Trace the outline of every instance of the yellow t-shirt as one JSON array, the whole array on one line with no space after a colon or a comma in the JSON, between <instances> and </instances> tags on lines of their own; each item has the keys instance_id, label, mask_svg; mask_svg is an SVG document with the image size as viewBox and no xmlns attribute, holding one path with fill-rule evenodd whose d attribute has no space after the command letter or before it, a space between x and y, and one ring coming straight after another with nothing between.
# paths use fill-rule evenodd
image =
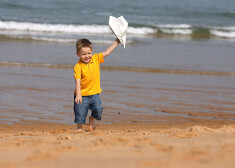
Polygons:
<instances>
[{"instance_id":1,"label":"yellow t-shirt","mask_svg":"<svg viewBox=\"0 0 235 168\"><path fill-rule=\"evenodd\" d=\"M74 78L77 79L81 79L81 92L82 96L88 96L100 93L102 91L100 87L100 64L105 62L104 61L103 53L99 53L93 55L89 63L87 64L85 64L79 59L78 63L75 65L74 70ZM74 94L76 95L76 88Z\"/></svg>"}]
</instances>

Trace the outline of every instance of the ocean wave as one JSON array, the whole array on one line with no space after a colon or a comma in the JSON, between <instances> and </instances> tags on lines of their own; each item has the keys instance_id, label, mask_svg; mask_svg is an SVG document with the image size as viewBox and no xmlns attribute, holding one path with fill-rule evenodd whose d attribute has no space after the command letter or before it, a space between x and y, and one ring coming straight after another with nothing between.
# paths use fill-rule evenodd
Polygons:
<instances>
[{"instance_id":1,"label":"ocean wave","mask_svg":"<svg viewBox=\"0 0 235 168\"><path fill-rule=\"evenodd\" d=\"M18 41L16 40L22 41L22 40L30 42L31 41L46 42L51 43L49 42L56 43L75 43L77 40L77 38L69 38L51 37L46 37L30 36L20 35L22 36L16 35L0 35L0 40L11 40ZM94 44L112 44L113 42L113 40L103 39L99 40L93 39L89 40ZM132 44L141 43L141 41L139 40L127 40L126 44Z\"/></svg>"},{"instance_id":2,"label":"ocean wave","mask_svg":"<svg viewBox=\"0 0 235 168\"><path fill-rule=\"evenodd\" d=\"M7 30L24 31L28 32L32 31L35 32L54 33L59 33L78 34L111 34L112 32L109 27L110 26L104 25L82 25L62 24L58 24L38 23L25 22L5 21L0 21L0 29L3 30ZM128 33L132 34L143 35L151 33L154 33L154 29L145 27L141 28L141 27L134 28L136 27L129 27L128 29Z\"/></svg>"},{"instance_id":3,"label":"ocean wave","mask_svg":"<svg viewBox=\"0 0 235 168\"><path fill-rule=\"evenodd\" d=\"M235 31L233 32L228 32L217 30L211 30L211 34L218 37L229 38L235 38Z\"/></svg>"},{"instance_id":4,"label":"ocean wave","mask_svg":"<svg viewBox=\"0 0 235 168\"><path fill-rule=\"evenodd\" d=\"M111 32L108 27L109 26L99 25L73 25L57 24L39 23L24 22L6 21L0 21L0 29L3 30L8 30L27 31L43 32L56 33L99 33L107 33Z\"/></svg>"},{"instance_id":5,"label":"ocean wave","mask_svg":"<svg viewBox=\"0 0 235 168\"><path fill-rule=\"evenodd\" d=\"M157 26L162 33L169 34L176 34L180 35L178 34L185 35L191 35L193 32L192 26L188 24L167 24L165 25L157 25Z\"/></svg>"},{"instance_id":6,"label":"ocean wave","mask_svg":"<svg viewBox=\"0 0 235 168\"><path fill-rule=\"evenodd\" d=\"M172 24L168 24L164 25L159 25L157 26L161 33L174 35L178 34L179 35L189 35L195 37L204 37L210 38L214 36L214 37L223 38L234 39L235 37L235 26L216 27L199 27L186 24L180 24L176 25Z\"/></svg>"},{"instance_id":7,"label":"ocean wave","mask_svg":"<svg viewBox=\"0 0 235 168\"><path fill-rule=\"evenodd\" d=\"M235 18L235 12L229 11L231 12L224 12L217 14L220 16L230 18Z\"/></svg>"},{"instance_id":8,"label":"ocean wave","mask_svg":"<svg viewBox=\"0 0 235 168\"><path fill-rule=\"evenodd\" d=\"M162 32L168 34L177 34L188 35L192 34L193 31L189 29L183 29L185 30L181 29L170 29L172 30L168 29L161 29Z\"/></svg>"},{"instance_id":9,"label":"ocean wave","mask_svg":"<svg viewBox=\"0 0 235 168\"><path fill-rule=\"evenodd\" d=\"M218 27L212 28L212 30L210 31L212 35L219 37L226 38L235 38L235 26L232 26L228 27Z\"/></svg>"},{"instance_id":10,"label":"ocean wave","mask_svg":"<svg viewBox=\"0 0 235 168\"><path fill-rule=\"evenodd\" d=\"M178 74L182 74L201 75L207 75L226 76L235 76L235 72L214 71L208 71L192 70L174 69L170 69L152 68L132 67L128 67L110 66L101 66L101 70L106 70L111 71L109 70L120 71L127 71L138 72L157 73L163 73ZM0 61L0 66L14 66L33 67L37 67L56 68L68 68L73 69L74 65L64 64L57 64L41 63L23 62L14 62L2 61L1 63Z\"/></svg>"},{"instance_id":11,"label":"ocean wave","mask_svg":"<svg viewBox=\"0 0 235 168\"><path fill-rule=\"evenodd\" d=\"M174 28L178 28L179 30L179 28L186 29L193 27L192 26L188 24L168 24L164 25L157 25L157 27L162 28L172 28L170 29Z\"/></svg>"},{"instance_id":12,"label":"ocean wave","mask_svg":"<svg viewBox=\"0 0 235 168\"><path fill-rule=\"evenodd\" d=\"M38 23L25 22L7 21L0 21L0 35L7 36L11 38L17 38L37 40L52 42L63 42L67 43L74 42L76 39L69 39L73 36L74 37L78 35L96 35L100 36L106 35L110 37L113 36L112 32L108 25L87 25L65 24L60 24ZM130 25L127 34L130 37L148 36L155 37L159 37L186 36L194 38L198 37L203 38L214 38L212 37L220 38L235 39L235 26L219 27L208 27L194 26L187 24L178 24L150 25ZM106 41L102 43L107 43Z\"/></svg>"}]
</instances>

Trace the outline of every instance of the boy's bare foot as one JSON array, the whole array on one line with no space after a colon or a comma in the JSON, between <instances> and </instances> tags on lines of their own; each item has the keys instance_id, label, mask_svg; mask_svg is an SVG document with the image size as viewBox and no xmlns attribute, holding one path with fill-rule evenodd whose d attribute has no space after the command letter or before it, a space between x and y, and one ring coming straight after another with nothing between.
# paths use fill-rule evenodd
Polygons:
<instances>
[{"instance_id":1,"label":"boy's bare foot","mask_svg":"<svg viewBox=\"0 0 235 168\"><path fill-rule=\"evenodd\" d=\"M81 129L77 129L73 132L76 133L81 133L85 132L85 131Z\"/></svg>"},{"instance_id":2,"label":"boy's bare foot","mask_svg":"<svg viewBox=\"0 0 235 168\"><path fill-rule=\"evenodd\" d=\"M77 124L77 129L82 129L82 124Z\"/></svg>"},{"instance_id":3,"label":"boy's bare foot","mask_svg":"<svg viewBox=\"0 0 235 168\"><path fill-rule=\"evenodd\" d=\"M89 131L94 131L96 128L95 121L94 123L94 119L91 115L89 118L89 123L90 127L89 125Z\"/></svg>"},{"instance_id":4,"label":"boy's bare foot","mask_svg":"<svg viewBox=\"0 0 235 168\"><path fill-rule=\"evenodd\" d=\"M82 130L82 124L77 124L77 128L74 133L81 133L86 131Z\"/></svg>"}]
</instances>

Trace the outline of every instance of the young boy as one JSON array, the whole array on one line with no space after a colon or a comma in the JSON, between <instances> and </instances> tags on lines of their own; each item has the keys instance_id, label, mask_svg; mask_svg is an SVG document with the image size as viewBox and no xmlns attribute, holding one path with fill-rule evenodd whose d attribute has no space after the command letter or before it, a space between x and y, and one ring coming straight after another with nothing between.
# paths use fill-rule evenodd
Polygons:
<instances>
[{"instance_id":1,"label":"young boy","mask_svg":"<svg viewBox=\"0 0 235 168\"><path fill-rule=\"evenodd\" d=\"M85 124L87 115L89 109L92 110L91 116L89 118L89 130L94 131L96 127L95 123L95 119L97 120L101 120L101 116L103 109L99 95L102 91L100 87L100 64L104 62L104 58L111 54L114 49L121 43L117 38L114 43L107 48L105 52L92 55L93 50L92 49L92 45L90 41L86 39L81 39L76 42L77 55L80 59L74 68L75 87L74 100L74 110L75 118L74 123L76 123L78 131L82 131L82 124Z\"/></svg>"}]
</instances>

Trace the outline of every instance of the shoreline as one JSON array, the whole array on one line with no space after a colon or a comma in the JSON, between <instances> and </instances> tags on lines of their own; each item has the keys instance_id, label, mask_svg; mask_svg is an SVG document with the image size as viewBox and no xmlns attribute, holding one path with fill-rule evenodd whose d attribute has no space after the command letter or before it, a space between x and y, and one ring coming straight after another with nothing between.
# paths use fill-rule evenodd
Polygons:
<instances>
[{"instance_id":1,"label":"shoreline","mask_svg":"<svg viewBox=\"0 0 235 168\"><path fill-rule=\"evenodd\" d=\"M106 71L122 71L133 72L152 73L157 73L174 74L193 75L202 75L225 76L235 76L235 72L223 71L213 71L186 69L168 69L158 68L154 68L148 67L150 68L142 67L134 67L114 66L101 66L101 70ZM73 69L74 65L64 64L56 64L42 63L22 62L15 62L7 61L3 61L1 62L0 63L0 68L1 66L4 67L29 67L48 68L68 69Z\"/></svg>"},{"instance_id":2,"label":"shoreline","mask_svg":"<svg viewBox=\"0 0 235 168\"><path fill-rule=\"evenodd\" d=\"M88 125L84 125L85 132L80 133L76 133L75 125L71 125L51 123L41 123L30 125L28 124L0 125L0 167L15 168L62 167L74 167L75 163L82 167L108 167L149 168L157 167L164 168L177 168L198 167L202 168L211 167L219 168L221 167L232 168L234 164L235 148L235 124L227 123L207 123L194 122L167 124L99 124L94 132L88 132Z\"/></svg>"},{"instance_id":3,"label":"shoreline","mask_svg":"<svg viewBox=\"0 0 235 168\"><path fill-rule=\"evenodd\" d=\"M110 124L95 122L97 126L96 130L94 132L98 130L102 131L103 130L116 130L135 129L139 130L156 129L169 129L173 128L182 129L187 129L196 126L207 127L212 129L216 129L220 128L224 126L230 126L235 127L235 121L215 120L202 120L194 119L190 121L172 122L161 122L153 124L154 123L116 123ZM22 131L45 131L48 129L65 129L76 130L76 125L75 123L71 124L59 123L55 122L33 121L29 121L25 120L24 122L18 123L14 123L10 124L0 123L0 132L3 133L12 133ZM91 132L89 130L89 125L87 122L83 125L84 127L83 131L87 132Z\"/></svg>"}]
</instances>

